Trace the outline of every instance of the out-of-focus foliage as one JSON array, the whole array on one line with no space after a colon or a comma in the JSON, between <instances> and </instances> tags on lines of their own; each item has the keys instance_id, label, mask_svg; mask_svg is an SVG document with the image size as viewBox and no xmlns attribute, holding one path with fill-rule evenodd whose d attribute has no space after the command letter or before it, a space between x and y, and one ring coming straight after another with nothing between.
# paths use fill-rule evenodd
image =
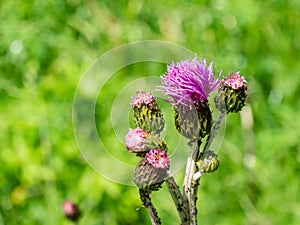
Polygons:
<instances>
[{"instance_id":1,"label":"out-of-focus foliage","mask_svg":"<svg viewBox=\"0 0 300 225\"><path fill-rule=\"evenodd\" d=\"M77 147L72 128L72 104L77 84L87 67L98 57L116 46L134 41L151 39L170 41L189 48L200 56L214 61L218 68L222 68L224 74L239 70L249 81L249 104L241 115L228 115L226 134L219 155L221 164L216 172L206 176L201 180L198 203L198 216L200 224L256 224L267 225L284 224L297 225L300 220L300 97L300 38L300 0L269 0L263 1L247 0L149 1L135 0L109 1L81 0L25 1L0 1L0 110L0 224L72 224L63 217L61 205L66 198L73 199L82 209L83 215L78 224L151 224L145 209L135 210L140 204L137 188L115 184L99 176L86 164ZM165 188L152 196L164 224L178 224L179 220ZM102 94L108 102L127 83L116 76L115 82L104 89ZM133 77L151 70L151 65L147 67L128 68ZM111 140L113 133L103 133L102 139ZM116 151L126 151L120 142ZM98 118L103 125L108 122L107 118ZM158 76L164 71L161 67L155 70ZM182 175L178 174L177 178L181 183Z\"/></svg>"}]
</instances>

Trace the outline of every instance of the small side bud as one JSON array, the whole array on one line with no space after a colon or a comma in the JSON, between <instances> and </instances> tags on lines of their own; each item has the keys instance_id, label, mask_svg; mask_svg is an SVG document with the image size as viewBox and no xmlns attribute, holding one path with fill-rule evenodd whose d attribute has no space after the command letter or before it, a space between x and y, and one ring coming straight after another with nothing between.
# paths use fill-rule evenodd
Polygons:
<instances>
[{"instance_id":1,"label":"small side bud","mask_svg":"<svg viewBox=\"0 0 300 225\"><path fill-rule=\"evenodd\" d=\"M208 173L213 172L218 169L219 164L219 160L217 154L216 154L212 151L206 151L200 156L200 160L197 162L196 163L197 166L199 171L202 173Z\"/></svg>"},{"instance_id":2,"label":"small side bud","mask_svg":"<svg viewBox=\"0 0 300 225\"><path fill-rule=\"evenodd\" d=\"M156 98L150 93L145 92L147 91L138 91L134 97L132 98L131 105L132 108L134 113L134 119L136 127L140 127L141 129L149 131L149 132L158 134L163 130L165 122L163 116L163 115L156 101Z\"/></svg>"},{"instance_id":3,"label":"small side bud","mask_svg":"<svg viewBox=\"0 0 300 225\"><path fill-rule=\"evenodd\" d=\"M217 108L223 112L226 111L226 113L235 113L240 111L245 104L247 93L246 94L247 88L246 81L243 76L242 76L237 72L238 73L233 73L221 80L218 92L214 100Z\"/></svg>"},{"instance_id":4,"label":"small side bud","mask_svg":"<svg viewBox=\"0 0 300 225\"><path fill-rule=\"evenodd\" d=\"M73 221L77 221L79 218L81 214L81 212L78 206L71 201L70 200L66 200L63 204L62 207L64 214L67 218Z\"/></svg>"}]
</instances>

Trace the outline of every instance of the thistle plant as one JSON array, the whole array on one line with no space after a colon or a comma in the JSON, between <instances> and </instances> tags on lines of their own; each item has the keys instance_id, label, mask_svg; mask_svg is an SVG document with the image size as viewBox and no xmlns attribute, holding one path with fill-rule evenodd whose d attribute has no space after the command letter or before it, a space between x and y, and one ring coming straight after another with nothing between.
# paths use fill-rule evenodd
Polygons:
<instances>
[{"instance_id":1,"label":"thistle plant","mask_svg":"<svg viewBox=\"0 0 300 225\"><path fill-rule=\"evenodd\" d=\"M138 187L141 200L143 204L148 210L152 224L161 224L161 220L151 200L150 196L153 191L159 191L163 184L165 183L171 195L177 210L182 225L197 225L197 209L196 205L197 195L200 180L203 175L217 170L219 163L218 155L209 148L226 114L239 112L245 104L247 87L246 80L237 72L229 75L221 79L221 72L216 73L212 62L207 65L206 60L196 57L193 59L188 59L175 63L174 62L167 66L167 72L161 76L161 81L162 85L159 88L166 97L166 101L169 102L174 110L174 121L177 131L183 136L188 139L189 155L187 159L184 180L181 191L179 186L170 171L170 160L168 156L166 142L159 136L164 127L164 118L156 99L152 94L145 91L137 91L130 104L134 113L135 128L130 128L125 137L126 147L129 152L133 153L142 158L134 172L134 182ZM214 120L210 107L209 96L215 89L217 93L214 99L215 106L220 112L219 117ZM203 143L204 147L200 148Z\"/></svg>"}]
</instances>

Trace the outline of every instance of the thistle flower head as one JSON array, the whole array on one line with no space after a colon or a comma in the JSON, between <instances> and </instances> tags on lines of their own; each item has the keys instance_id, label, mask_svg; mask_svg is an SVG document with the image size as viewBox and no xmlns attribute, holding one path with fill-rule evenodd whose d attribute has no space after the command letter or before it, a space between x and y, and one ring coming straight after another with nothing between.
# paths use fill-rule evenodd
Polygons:
<instances>
[{"instance_id":1,"label":"thistle flower head","mask_svg":"<svg viewBox=\"0 0 300 225\"><path fill-rule=\"evenodd\" d=\"M206 101L210 93L215 90L219 82L220 72L217 80L214 76L213 67L213 61L207 66L205 59L199 61L196 56L193 60L189 59L168 65L167 69L167 73L163 76L161 76L161 79L163 86L161 87L165 95L169 96L171 98L170 102L171 102L173 106L183 105L192 108L193 104L202 101Z\"/></svg>"},{"instance_id":2,"label":"thistle flower head","mask_svg":"<svg viewBox=\"0 0 300 225\"><path fill-rule=\"evenodd\" d=\"M129 131L126 135L125 138L126 148L127 148L129 152L141 152L145 150L145 144L147 144L149 142L146 137L147 137L147 131L141 129L141 128L138 128L134 129L129 129Z\"/></svg>"},{"instance_id":3,"label":"thistle flower head","mask_svg":"<svg viewBox=\"0 0 300 225\"><path fill-rule=\"evenodd\" d=\"M240 111L243 107L245 104L246 99L247 95L246 90L247 92L247 82L244 77L239 74L239 72L238 72L230 74L226 77L223 78L220 83L217 95L216 94L214 102L215 100L216 107L222 111L226 111L226 113L236 113Z\"/></svg>"},{"instance_id":4,"label":"thistle flower head","mask_svg":"<svg viewBox=\"0 0 300 225\"><path fill-rule=\"evenodd\" d=\"M244 76L240 76L239 72L235 73L233 73L226 77L222 80L221 81L221 85L229 87L236 90L241 88L243 89L247 89L247 84L246 86L247 81L245 80Z\"/></svg>"},{"instance_id":5,"label":"thistle flower head","mask_svg":"<svg viewBox=\"0 0 300 225\"><path fill-rule=\"evenodd\" d=\"M164 126L164 120L163 115L158 104L157 105L156 98L150 93L145 92L147 91L137 91L130 104L133 110L134 114L134 119L136 127L139 127L151 133L155 133L158 134L163 130Z\"/></svg>"},{"instance_id":6,"label":"thistle flower head","mask_svg":"<svg viewBox=\"0 0 300 225\"><path fill-rule=\"evenodd\" d=\"M79 207L72 202L71 200L67 200L63 203L62 208L64 213L67 218L73 221L77 221L77 220L80 216L81 213Z\"/></svg>"},{"instance_id":7,"label":"thistle flower head","mask_svg":"<svg viewBox=\"0 0 300 225\"><path fill-rule=\"evenodd\" d=\"M146 161L154 167L157 168L169 168L169 165L170 161L168 157L167 156L167 152L159 149L152 149L147 153L145 157Z\"/></svg>"},{"instance_id":8,"label":"thistle flower head","mask_svg":"<svg viewBox=\"0 0 300 225\"><path fill-rule=\"evenodd\" d=\"M139 90L141 91L137 91L135 96L131 98L133 99L132 100L130 104L132 108L136 107L140 108L143 104L147 105L151 104L151 103L156 101L156 99L151 93L147 93L145 90Z\"/></svg>"},{"instance_id":9,"label":"thistle flower head","mask_svg":"<svg viewBox=\"0 0 300 225\"><path fill-rule=\"evenodd\" d=\"M155 167L151 164L144 158L140 161L140 162L135 169L133 179L134 183L142 190L155 191L160 190L161 186L167 177L167 174L168 168L161 168Z\"/></svg>"}]
</instances>

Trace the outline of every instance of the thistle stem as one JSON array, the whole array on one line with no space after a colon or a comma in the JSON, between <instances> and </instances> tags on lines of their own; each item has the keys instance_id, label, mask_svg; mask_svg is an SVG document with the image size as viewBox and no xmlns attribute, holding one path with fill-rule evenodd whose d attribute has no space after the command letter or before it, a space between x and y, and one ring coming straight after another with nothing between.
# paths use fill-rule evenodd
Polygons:
<instances>
[{"instance_id":1,"label":"thistle stem","mask_svg":"<svg viewBox=\"0 0 300 225\"><path fill-rule=\"evenodd\" d=\"M139 190L140 198L143 204L147 209L149 214L152 225L161 225L161 221L158 215L157 211L152 203L150 196L150 192L146 190L140 189Z\"/></svg>"},{"instance_id":2,"label":"thistle stem","mask_svg":"<svg viewBox=\"0 0 300 225\"><path fill-rule=\"evenodd\" d=\"M226 111L225 111L221 112L221 113L218 118L215 122L207 139L206 143L204 147L203 152L208 151L210 147L212 142L216 135L218 130L220 127L222 122L226 115Z\"/></svg>"},{"instance_id":3,"label":"thistle stem","mask_svg":"<svg viewBox=\"0 0 300 225\"><path fill-rule=\"evenodd\" d=\"M175 205L181 221L181 225L188 225L188 211L186 205L185 203L184 205L184 200L179 188L174 178L170 172L169 170L168 172L168 177L166 180L166 184L173 200Z\"/></svg>"},{"instance_id":4,"label":"thistle stem","mask_svg":"<svg viewBox=\"0 0 300 225\"><path fill-rule=\"evenodd\" d=\"M184 180L183 189L183 194L185 203L188 210L188 224L192 225L196 225L197 223L197 211L196 207L197 193L197 189L198 187L197 182L193 181L193 177L196 171L196 169L195 162L196 162L199 155L199 149L201 142L199 141L191 141L190 143L189 141L190 150L190 154L187 160L187 162Z\"/></svg>"}]
</instances>

